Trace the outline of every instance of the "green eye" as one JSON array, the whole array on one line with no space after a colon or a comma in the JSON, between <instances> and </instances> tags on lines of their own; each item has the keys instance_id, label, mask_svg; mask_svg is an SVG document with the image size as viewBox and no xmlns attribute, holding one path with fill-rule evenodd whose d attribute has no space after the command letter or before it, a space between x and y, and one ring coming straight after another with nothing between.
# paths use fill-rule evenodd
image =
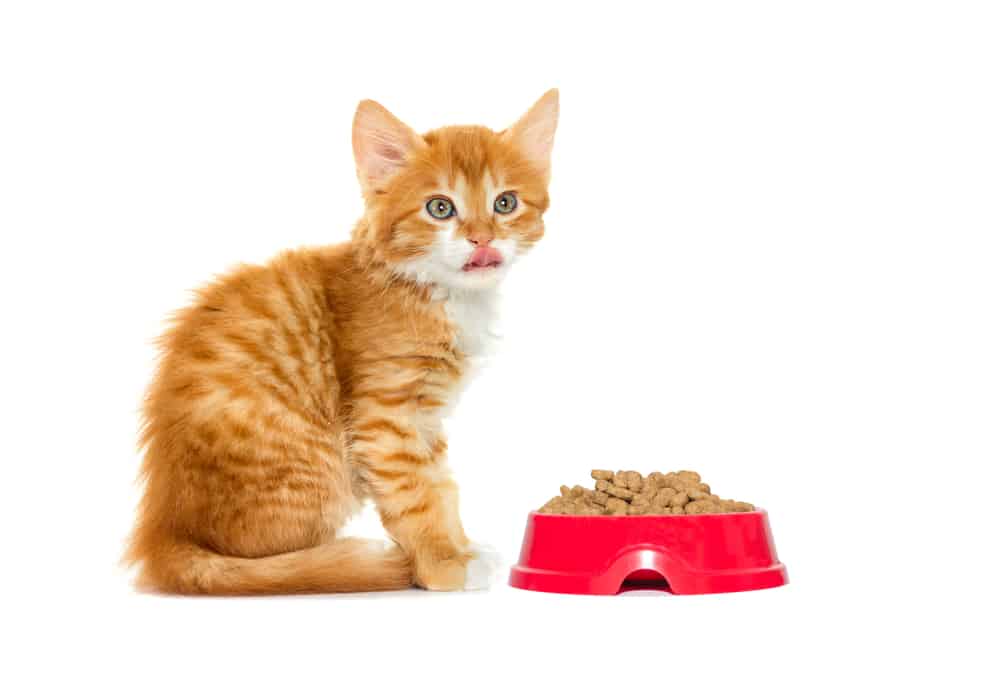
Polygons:
<instances>
[{"instance_id":1,"label":"green eye","mask_svg":"<svg viewBox=\"0 0 1000 675\"><path fill-rule=\"evenodd\" d=\"M426 205L426 209L431 216L437 219L447 219L454 215L455 211L454 205L447 199L438 197L429 200Z\"/></svg>"},{"instance_id":2,"label":"green eye","mask_svg":"<svg viewBox=\"0 0 1000 675\"><path fill-rule=\"evenodd\" d=\"M497 213L508 214L515 210L517 206L517 198L513 192L506 192L497 197L494 203L494 209Z\"/></svg>"}]
</instances>

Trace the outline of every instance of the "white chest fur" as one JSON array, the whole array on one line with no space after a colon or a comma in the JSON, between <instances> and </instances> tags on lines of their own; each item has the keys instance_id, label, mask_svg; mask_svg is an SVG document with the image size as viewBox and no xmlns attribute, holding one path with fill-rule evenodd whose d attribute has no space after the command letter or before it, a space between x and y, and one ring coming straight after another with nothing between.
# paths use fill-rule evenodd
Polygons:
<instances>
[{"instance_id":1,"label":"white chest fur","mask_svg":"<svg viewBox=\"0 0 1000 675\"><path fill-rule=\"evenodd\" d=\"M499 340L498 325L498 309L499 299L495 290L482 291L451 292L444 303L446 313L455 333L456 347L471 359L481 359L487 357L493 350Z\"/></svg>"},{"instance_id":2,"label":"white chest fur","mask_svg":"<svg viewBox=\"0 0 1000 675\"><path fill-rule=\"evenodd\" d=\"M456 348L464 354L467 360L465 371L453 391L445 416L453 409L462 391L471 379L483 368L499 342L499 295L493 290L481 291L451 291L444 301L445 312L453 328Z\"/></svg>"}]
</instances>

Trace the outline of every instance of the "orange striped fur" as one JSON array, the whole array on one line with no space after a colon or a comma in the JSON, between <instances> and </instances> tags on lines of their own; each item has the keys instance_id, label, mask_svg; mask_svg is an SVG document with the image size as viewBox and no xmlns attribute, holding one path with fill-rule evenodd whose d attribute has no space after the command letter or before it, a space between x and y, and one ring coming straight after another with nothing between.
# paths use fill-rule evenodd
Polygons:
<instances>
[{"instance_id":1,"label":"orange striped fur","mask_svg":"<svg viewBox=\"0 0 1000 675\"><path fill-rule=\"evenodd\" d=\"M541 238L548 197L549 156L559 108L554 89L509 129L498 133L482 127L448 127L418 136L375 102L361 102L354 121L354 150L366 208L348 243L284 253L265 266L245 265L201 289L192 305L177 313L160 343L161 359L145 400L142 438L144 493L125 560L139 566L138 585L163 592L213 594L326 592L398 589L415 584L432 590L469 588L478 554L465 535L458 512L458 489L449 474L441 422L473 367L485 353L494 290L514 260ZM366 499L373 499L394 546L336 536L341 527ZM456 207L453 217L440 221L429 215L428 200L444 196ZM485 242L504 262L488 267L474 266ZM516 210L502 214L493 207L501 193L516 194Z\"/></svg>"}]
</instances>

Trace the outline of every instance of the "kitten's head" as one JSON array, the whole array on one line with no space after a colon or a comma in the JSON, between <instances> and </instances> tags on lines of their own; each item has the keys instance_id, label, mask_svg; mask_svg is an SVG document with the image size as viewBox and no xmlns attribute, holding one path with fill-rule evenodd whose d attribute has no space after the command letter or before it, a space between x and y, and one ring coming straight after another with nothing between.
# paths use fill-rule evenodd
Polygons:
<instances>
[{"instance_id":1,"label":"kitten's head","mask_svg":"<svg viewBox=\"0 0 1000 675\"><path fill-rule=\"evenodd\" d=\"M358 174L366 204L366 216L355 235L371 247L375 256L403 277L452 289L481 289L496 286L513 262L544 235L542 216L548 205L550 157L558 115L558 93L553 88L511 127L499 133L480 126L452 126L418 135L379 104L369 99L360 103L354 119L353 145Z\"/></svg>"}]
</instances>

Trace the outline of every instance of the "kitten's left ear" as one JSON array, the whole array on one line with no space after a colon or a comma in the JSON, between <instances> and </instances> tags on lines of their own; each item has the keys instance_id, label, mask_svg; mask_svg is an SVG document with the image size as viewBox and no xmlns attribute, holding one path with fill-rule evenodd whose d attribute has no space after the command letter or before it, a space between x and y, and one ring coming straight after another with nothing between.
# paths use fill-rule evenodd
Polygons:
<instances>
[{"instance_id":1,"label":"kitten's left ear","mask_svg":"<svg viewBox=\"0 0 1000 675\"><path fill-rule=\"evenodd\" d=\"M528 158L542 170L547 181L550 171L550 160L559 113L559 101L558 90L554 88L548 91L510 128L503 132L503 136L515 143Z\"/></svg>"},{"instance_id":2,"label":"kitten's left ear","mask_svg":"<svg viewBox=\"0 0 1000 675\"><path fill-rule=\"evenodd\" d=\"M377 102L370 100L365 100L359 103L354 117L352 139L358 177L364 192L376 190L385 181L406 165L415 152L426 145L425 141L410 128Z\"/></svg>"}]
</instances>

